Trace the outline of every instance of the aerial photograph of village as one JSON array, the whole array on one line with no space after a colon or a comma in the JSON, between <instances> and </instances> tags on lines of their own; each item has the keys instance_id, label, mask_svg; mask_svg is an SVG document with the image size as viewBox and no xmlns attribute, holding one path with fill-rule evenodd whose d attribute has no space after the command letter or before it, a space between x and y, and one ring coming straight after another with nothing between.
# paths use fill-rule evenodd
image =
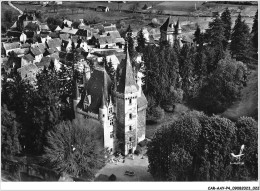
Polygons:
<instances>
[{"instance_id":1,"label":"aerial photograph of village","mask_svg":"<svg viewBox=\"0 0 260 191\"><path fill-rule=\"evenodd\" d=\"M258 181L258 1L1 1L1 182L107 182L111 181L126 182L171 182L192 181L211 182L222 181L235 182Z\"/></svg>"}]
</instances>

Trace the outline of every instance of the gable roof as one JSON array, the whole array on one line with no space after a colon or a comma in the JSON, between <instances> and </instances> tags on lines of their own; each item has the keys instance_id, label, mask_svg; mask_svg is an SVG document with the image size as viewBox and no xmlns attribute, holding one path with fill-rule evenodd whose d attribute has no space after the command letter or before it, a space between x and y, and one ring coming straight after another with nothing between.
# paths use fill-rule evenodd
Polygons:
<instances>
[{"instance_id":1,"label":"gable roof","mask_svg":"<svg viewBox=\"0 0 260 191\"><path fill-rule=\"evenodd\" d=\"M61 30L60 26L57 26L55 30L56 31L61 31L62 29Z\"/></svg>"},{"instance_id":2,"label":"gable roof","mask_svg":"<svg viewBox=\"0 0 260 191\"><path fill-rule=\"evenodd\" d=\"M68 33L70 29L69 27L64 27L60 32L64 33Z\"/></svg>"},{"instance_id":3,"label":"gable roof","mask_svg":"<svg viewBox=\"0 0 260 191\"><path fill-rule=\"evenodd\" d=\"M23 60L24 59L28 61L34 61L34 57L30 54L27 54L23 56Z\"/></svg>"},{"instance_id":4,"label":"gable roof","mask_svg":"<svg viewBox=\"0 0 260 191\"><path fill-rule=\"evenodd\" d=\"M3 46L5 50L10 50L20 48L20 43L18 42L15 42L11 43L3 43Z\"/></svg>"},{"instance_id":5,"label":"gable roof","mask_svg":"<svg viewBox=\"0 0 260 191\"><path fill-rule=\"evenodd\" d=\"M83 103L83 98L84 100L86 95L90 95L91 97L91 103L88 109L88 111L98 114L99 112L99 108L101 107L103 95L104 95L107 101L111 94L111 80L105 69L102 67L97 67L93 72L88 82L86 87L83 92L79 105ZM78 106L81 107L83 106Z\"/></svg>"},{"instance_id":6,"label":"gable roof","mask_svg":"<svg viewBox=\"0 0 260 191\"><path fill-rule=\"evenodd\" d=\"M20 49L15 49L13 50L18 56L23 54L27 54L29 52L29 48L20 48L22 49L18 48Z\"/></svg>"},{"instance_id":7,"label":"gable roof","mask_svg":"<svg viewBox=\"0 0 260 191\"><path fill-rule=\"evenodd\" d=\"M71 28L68 32L70 34L76 34L78 30L78 29Z\"/></svg>"},{"instance_id":8,"label":"gable roof","mask_svg":"<svg viewBox=\"0 0 260 191\"><path fill-rule=\"evenodd\" d=\"M115 39L113 37L109 36L99 36L98 41L99 39L99 44L101 45L106 44L110 44L115 42Z\"/></svg>"},{"instance_id":9,"label":"gable roof","mask_svg":"<svg viewBox=\"0 0 260 191\"><path fill-rule=\"evenodd\" d=\"M86 37L90 37L91 36L91 32L88 30L80 29L79 28L76 34L76 35Z\"/></svg>"},{"instance_id":10,"label":"gable roof","mask_svg":"<svg viewBox=\"0 0 260 191\"><path fill-rule=\"evenodd\" d=\"M106 36L111 36L113 38L121 38L121 36L119 32L117 31L112 31L105 33L108 35Z\"/></svg>"},{"instance_id":11,"label":"gable roof","mask_svg":"<svg viewBox=\"0 0 260 191\"><path fill-rule=\"evenodd\" d=\"M56 52L54 53L53 53L49 55L52 60L57 59L55 60L60 60L59 54L60 53Z\"/></svg>"},{"instance_id":12,"label":"gable roof","mask_svg":"<svg viewBox=\"0 0 260 191\"><path fill-rule=\"evenodd\" d=\"M117 87L117 91L120 93L122 93L126 94L136 92L138 91L138 87L135 80L133 71L132 64L131 65L128 49L127 47L127 51L125 60L123 61L121 66L119 70L119 82Z\"/></svg>"},{"instance_id":13,"label":"gable roof","mask_svg":"<svg viewBox=\"0 0 260 191\"><path fill-rule=\"evenodd\" d=\"M39 69L39 67L44 67L44 65L47 69L48 68L52 59L49 57L43 57L40 62L36 63L36 65Z\"/></svg>"},{"instance_id":14,"label":"gable roof","mask_svg":"<svg viewBox=\"0 0 260 191\"><path fill-rule=\"evenodd\" d=\"M53 38L55 39L50 39L47 43L48 47L51 48L56 48L61 46L61 42L62 40L58 38Z\"/></svg>"},{"instance_id":15,"label":"gable roof","mask_svg":"<svg viewBox=\"0 0 260 191\"><path fill-rule=\"evenodd\" d=\"M31 53L35 56L37 56L41 54L42 54L42 53L38 47L36 45L35 47L31 47L30 49Z\"/></svg>"},{"instance_id":16,"label":"gable roof","mask_svg":"<svg viewBox=\"0 0 260 191\"><path fill-rule=\"evenodd\" d=\"M71 36L67 33L63 34L60 34L60 39L67 41L69 40L69 36Z\"/></svg>"},{"instance_id":17,"label":"gable roof","mask_svg":"<svg viewBox=\"0 0 260 191\"><path fill-rule=\"evenodd\" d=\"M50 31L50 30L47 24L45 23L41 23L40 26L41 30Z\"/></svg>"},{"instance_id":18,"label":"gable roof","mask_svg":"<svg viewBox=\"0 0 260 191\"><path fill-rule=\"evenodd\" d=\"M104 27L104 31L106 32L111 31L117 31L117 28L114 26L110 26L108 27Z\"/></svg>"}]
</instances>

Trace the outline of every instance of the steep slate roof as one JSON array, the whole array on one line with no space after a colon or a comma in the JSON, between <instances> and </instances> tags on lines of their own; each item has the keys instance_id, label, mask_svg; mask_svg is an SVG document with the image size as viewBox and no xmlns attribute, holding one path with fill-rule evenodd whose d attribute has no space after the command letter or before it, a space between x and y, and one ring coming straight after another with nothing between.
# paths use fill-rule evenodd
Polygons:
<instances>
[{"instance_id":1,"label":"steep slate roof","mask_svg":"<svg viewBox=\"0 0 260 191\"><path fill-rule=\"evenodd\" d=\"M101 36L97 39L99 40L99 44L103 45L104 44L110 44L115 42L115 39L113 37L109 36Z\"/></svg>"},{"instance_id":2,"label":"steep slate roof","mask_svg":"<svg viewBox=\"0 0 260 191\"><path fill-rule=\"evenodd\" d=\"M38 45L37 45L41 52L44 53L46 48L46 44L44 43L38 43Z\"/></svg>"},{"instance_id":3,"label":"steep slate roof","mask_svg":"<svg viewBox=\"0 0 260 191\"><path fill-rule=\"evenodd\" d=\"M27 54L29 52L29 48L23 48L22 49L18 49L12 50L18 55Z\"/></svg>"},{"instance_id":4,"label":"steep slate roof","mask_svg":"<svg viewBox=\"0 0 260 191\"><path fill-rule=\"evenodd\" d=\"M34 61L34 57L30 54L27 54L23 56L23 60L24 59L28 61Z\"/></svg>"},{"instance_id":5,"label":"steep slate roof","mask_svg":"<svg viewBox=\"0 0 260 191\"><path fill-rule=\"evenodd\" d=\"M20 43L18 42L14 42L12 43L3 43L3 48L4 46L5 50L10 50L20 48Z\"/></svg>"},{"instance_id":6,"label":"steep slate roof","mask_svg":"<svg viewBox=\"0 0 260 191\"><path fill-rule=\"evenodd\" d=\"M43 57L40 62L36 63L36 65L38 68L42 67L46 66L44 67L48 68L52 59L49 57Z\"/></svg>"},{"instance_id":7,"label":"steep slate roof","mask_svg":"<svg viewBox=\"0 0 260 191\"><path fill-rule=\"evenodd\" d=\"M59 55L59 54L60 53L57 52L53 53L49 55L52 60L57 59L55 60L60 60Z\"/></svg>"},{"instance_id":8,"label":"steep slate roof","mask_svg":"<svg viewBox=\"0 0 260 191\"><path fill-rule=\"evenodd\" d=\"M38 47L31 47L30 49L31 53L35 56L42 54L42 53Z\"/></svg>"},{"instance_id":9,"label":"steep slate roof","mask_svg":"<svg viewBox=\"0 0 260 191\"><path fill-rule=\"evenodd\" d=\"M78 29L71 28L68 32L70 34L76 34L78 30Z\"/></svg>"},{"instance_id":10,"label":"steep slate roof","mask_svg":"<svg viewBox=\"0 0 260 191\"><path fill-rule=\"evenodd\" d=\"M60 47L61 46L61 42L62 40L58 38L53 38L55 39L50 39L47 43L47 44L49 48L53 48Z\"/></svg>"},{"instance_id":11,"label":"steep slate roof","mask_svg":"<svg viewBox=\"0 0 260 191\"><path fill-rule=\"evenodd\" d=\"M160 28L161 31L175 31L175 24L171 16L170 16Z\"/></svg>"},{"instance_id":12,"label":"steep slate roof","mask_svg":"<svg viewBox=\"0 0 260 191\"><path fill-rule=\"evenodd\" d=\"M60 39L67 41L69 40L69 37L70 35L66 33L64 34L60 34Z\"/></svg>"},{"instance_id":13,"label":"steep slate roof","mask_svg":"<svg viewBox=\"0 0 260 191\"><path fill-rule=\"evenodd\" d=\"M111 94L111 80L109 76L103 67L97 67L93 72L87 84L86 90L85 88L84 90L81 99L80 103L81 103L83 103L83 99L85 99L86 94L91 96L91 104L88 109L88 111L98 114L99 112L99 107L100 109L102 102L103 96L104 94L106 100L108 100L108 99ZM79 103L79 107L81 107L81 106ZM105 84L105 88L104 86Z\"/></svg>"},{"instance_id":14,"label":"steep slate roof","mask_svg":"<svg viewBox=\"0 0 260 191\"><path fill-rule=\"evenodd\" d=\"M124 93L126 94L136 92L138 91L138 87L135 80L133 71L132 64L131 65L128 49L127 47L127 51L125 60L123 61L121 66L119 70L119 82L117 87L117 91L120 93Z\"/></svg>"}]
</instances>

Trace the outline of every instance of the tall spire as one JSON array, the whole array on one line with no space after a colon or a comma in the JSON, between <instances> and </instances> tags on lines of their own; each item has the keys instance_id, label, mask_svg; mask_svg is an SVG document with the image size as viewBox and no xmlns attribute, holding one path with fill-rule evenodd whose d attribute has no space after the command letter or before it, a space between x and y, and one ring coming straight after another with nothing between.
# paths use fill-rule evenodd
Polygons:
<instances>
[{"instance_id":1,"label":"tall spire","mask_svg":"<svg viewBox=\"0 0 260 191\"><path fill-rule=\"evenodd\" d=\"M137 92L137 85L134 76L133 69L131 63L129 54L128 49L128 45L126 48L126 55L125 62L122 69L122 75L120 77L119 84L117 88L117 91L121 93L132 93Z\"/></svg>"},{"instance_id":2,"label":"tall spire","mask_svg":"<svg viewBox=\"0 0 260 191\"><path fill-rule=\"evenodd\" d=\"M101 106L103 109L105 105L107 108L108 103L107 105L108 95L107 88L108 84L107 86L107 80L105 68L104 69L103 74L103 78L104 82L103 80L102 95L102 102Z\"/></svg>"}]
</instances>

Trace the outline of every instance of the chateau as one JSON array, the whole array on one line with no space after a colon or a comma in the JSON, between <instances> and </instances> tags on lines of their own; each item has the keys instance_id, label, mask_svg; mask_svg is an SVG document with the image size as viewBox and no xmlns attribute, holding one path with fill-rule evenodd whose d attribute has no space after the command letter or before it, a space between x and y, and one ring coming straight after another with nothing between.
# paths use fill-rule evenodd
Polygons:
<instances>
[{"instance_id":1,"label":"chateau","mask_svg":"<svg viewBox=\"0 0 260 191\"><path fill-rule=\"evenodd\" d=\"M80 97L77 82L76 83L74 103L75 117L82 117L91 118L99 121L101 124L104 131L104 148L108 149L112 153L119 151L126 155L134 152L138 143L145 139L146 119L146 115L147 101L145 96L142 91L141 84L142 84L141 79L137 77L139 73L134 71L130 60L129 54L127 49L126 57L120 64L117 69L113 90L112 87L112 82L104 67L96 67L92 73L88 70L84 69L84 89Z\"/></svg>"},{"instance_id":2,"label":"chateau","mask_svg":"<svg viewBox=\"0 0 260 191\"><path fill-rule=\"evenodd\" d=\"M161 36L161 41L168 41L170 45L173 45L175 40L178 40L179 44L182 45L181 41L182 39L182 30L179 19L176 24L171 17L171 15L160 28Z\"/></svg>"}]
</instances>

